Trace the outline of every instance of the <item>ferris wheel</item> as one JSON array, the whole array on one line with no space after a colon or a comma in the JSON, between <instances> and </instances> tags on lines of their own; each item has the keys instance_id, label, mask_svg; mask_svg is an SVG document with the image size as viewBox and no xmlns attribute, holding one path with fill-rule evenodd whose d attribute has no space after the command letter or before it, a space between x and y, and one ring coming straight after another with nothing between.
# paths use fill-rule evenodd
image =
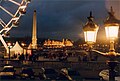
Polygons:
<instances>
[{"instance_id":1,"label":"ferris wheel","mask_svg":"<svg viewBox=\"0 0 120 81\"><path fill-rule=\"evenodd\" d=\"M7 36L10 30L14 27L18 27L19 23L19 21L20 17L26 14L26 10L27 6L31 1L32 0L0 0L0 39L5 48L6 48L8 54L9 52L9 50L7 45L3 37ZM4 6L7 5L9 7ZM5 5L3 5L4 3ZM10 9L11 8L13 9ZM5 14L7 15L4 15Z\"/></svg>"}]
</instances>

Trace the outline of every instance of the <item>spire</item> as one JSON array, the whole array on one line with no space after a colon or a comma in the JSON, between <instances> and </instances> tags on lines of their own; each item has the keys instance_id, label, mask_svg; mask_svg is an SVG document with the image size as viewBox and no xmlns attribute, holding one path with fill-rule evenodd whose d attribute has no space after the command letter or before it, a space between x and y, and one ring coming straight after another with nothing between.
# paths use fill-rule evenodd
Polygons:
<instances>
[{"instance_id":1,"label":"spire","mask_svg":"<svg viewBox=\"0 0 120 81\"><path fill-rule=\"evenodd\" d=\"M32 37L32 49L37 49L37 21L36 14L36 10L34 10L33 19L33 24Z\"/></svg>"}]
</instances>

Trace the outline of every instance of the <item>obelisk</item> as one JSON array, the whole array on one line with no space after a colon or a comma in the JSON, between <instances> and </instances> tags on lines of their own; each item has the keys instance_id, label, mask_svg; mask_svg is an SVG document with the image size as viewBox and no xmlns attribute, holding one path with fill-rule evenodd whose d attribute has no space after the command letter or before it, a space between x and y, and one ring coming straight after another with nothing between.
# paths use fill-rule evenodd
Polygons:
<instances>
[{"instance_id":1,"label":"obelisk","mask_svg":"<svg viewBox=\"0 0 120 81\"><path fill-rule=\"evenodd\" d=\"M32 49L37 49L37 21L36 14L36 10L34 10L33 19L33 24L32 37Z\"/></svg>"}]
</instances>

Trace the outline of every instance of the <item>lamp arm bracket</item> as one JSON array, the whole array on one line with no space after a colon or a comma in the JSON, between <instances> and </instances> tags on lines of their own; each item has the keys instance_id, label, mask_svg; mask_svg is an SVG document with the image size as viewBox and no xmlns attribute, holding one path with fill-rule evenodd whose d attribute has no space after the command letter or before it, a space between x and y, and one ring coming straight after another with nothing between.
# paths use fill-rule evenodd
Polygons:
<instances>
[{"instance_id":1,"label":"lamp arm bracket","mask_svg":"<svg viewBox=\"0 0 120 81\"><path fill-rule=\"evenodd\" d=\"M105 53L94 49L90 50L104 56L111 56L109 54L111 53L107 52ZM116 53L112 56L116 56L120 57L120 53Z\"/></svg>"},{"instance_id":2,"label":"lamp arm bracket","mask_svg":"<svg viewBox=\"0 0 120 81\"><path fill-rule=\"evenodd\" d=\"M97 50L93 49L90 51L97 52L99 54L103 55L107 55L108 53L101 52Z\"/></svg>"}]
</instances>

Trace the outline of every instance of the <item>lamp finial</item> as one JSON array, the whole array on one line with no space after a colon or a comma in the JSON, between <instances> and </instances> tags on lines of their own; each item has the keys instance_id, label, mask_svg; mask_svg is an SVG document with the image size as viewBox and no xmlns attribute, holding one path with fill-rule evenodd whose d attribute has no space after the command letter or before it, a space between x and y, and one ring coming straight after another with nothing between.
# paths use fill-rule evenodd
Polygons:
<instances>
[{"instance_id":1,"label":"lamp finial","mask_svg":"<svg viewBox=\"0 0 120 81\"><path fill-rule=\"evenodd\" d=\"M113 16L114 14L113 7L111 6L110 12Z\"/></svg>"},{"instance_id":2,"label":"lamp finial","mask_svg":"<svg viewBox=\"0 0 120 81\"><path fill-rule=\"evenodd\" d=\"M92 11L90 11L90 15L91 16L87 17L89 21L93 21Z\"/></svg>"}]
</instances>

